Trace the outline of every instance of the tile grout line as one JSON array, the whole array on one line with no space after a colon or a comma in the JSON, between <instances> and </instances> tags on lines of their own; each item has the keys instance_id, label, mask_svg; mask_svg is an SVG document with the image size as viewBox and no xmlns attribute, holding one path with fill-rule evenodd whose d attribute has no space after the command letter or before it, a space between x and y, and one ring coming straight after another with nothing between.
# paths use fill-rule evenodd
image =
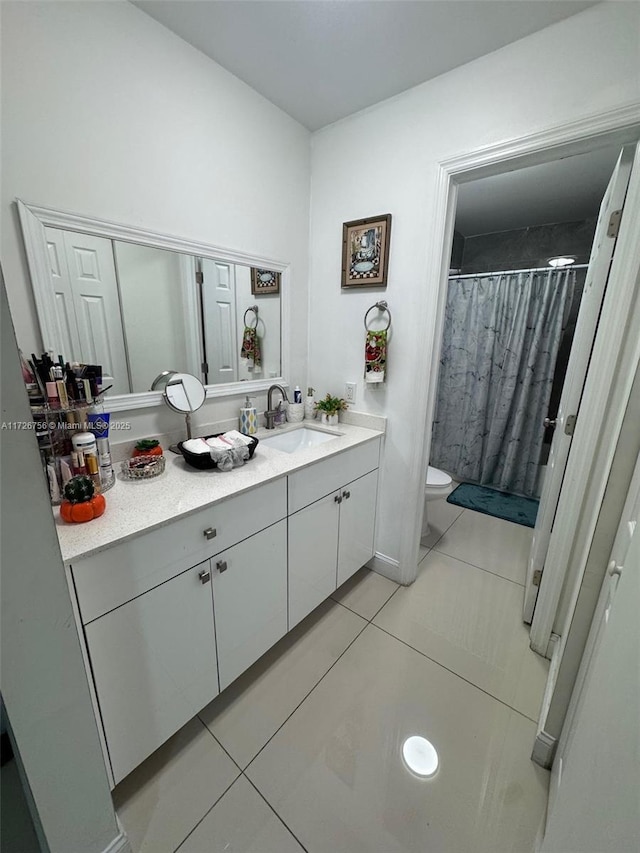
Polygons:
<instances>
[{"instance_id":1,"label":"tile grout line","mask_svg":"<svg viewBox=\"0 0 640 853\"><path fill-rule=\"evenodd\" d=\"M305 853L309 853L308 848L303 844L295 833L290 828L282 817L250 778L244 773L240 774L244 777L262 799L299 845Z\"/></svg>"},{"instance_id":2,"label":"tile grout line","mask_svg":"<svg viewBox=\"0 0 640 853\"><path fill-rule=\"evenodd\" d=\"M345 648L327 670L302 699L298 704L277 729L269 738L256 754L243 769L241 773L245 772L283 727L299 709L317 687L360 636L370 623L364 617L360 617L365 623L354 638ZM341 606L340 602L335 602ZM348 611L353 613L355 611Z\"/></svg>"},{"instance_id":3,"label":"tile grout line","mask_svg":"<svg viewBox=\"0 0 640 853\"><path fill-rule=\"evenodd\" d=\"M371 623L373 627L381 631L390 637L416 652L451 674L455 676L497 702L523 717L537 726L537 721L526 714L490 693L486 690L471 681L420 650L416 648L406 641L398 637L379 625Z\"/></svg>"},{"instance_id":4,"label":"tile grout line","mask_svg":"<svg viewBox=\"0 0 640 853\"><path fill-rule=\"evenodd\" d=\"M514 584L524 589L526 585L525 584L506 577L488 569L484 568L455 556L439 550L434 547L429 552L436 550L438 554L448 557L469 566ZM424 557L428 556L428 554Z\"/></svg>"},{"instance_id":5,"label":"tile grout line","mask_svg":"<svg viewBox=\"0 0 640 853\"><path fill-rule=\"evenodd\" d=\"M197 822L182 840L178 846L174 849L173 853L177 853L186 841L222 799L243 774L241 770L238 774L211 806ZM233 762L237 766L237 763Z\"/></svg>"}]
</instances>

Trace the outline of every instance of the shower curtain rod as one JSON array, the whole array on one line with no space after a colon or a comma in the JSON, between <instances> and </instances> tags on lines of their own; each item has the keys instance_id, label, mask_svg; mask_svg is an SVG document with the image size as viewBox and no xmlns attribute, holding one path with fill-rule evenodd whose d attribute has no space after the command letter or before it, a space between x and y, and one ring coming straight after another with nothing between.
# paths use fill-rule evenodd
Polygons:
<instances>
[{"instance_id":1,"label":"shower curtain rod","mask_svg":"<svg viewBox=\"0 0 640 853\"><path fill-rule=\"evenodd\" d=\"M509 270L467 274L461 275L451 274L447 277L450 279L462 279L477 278L485 276L492 276L507 275L519 273L546 272L552 272L558 270L570 270L587 269L589 264L582 264L580 265L572 265L565 267L554 268L550 267L523 269Z\"/></svg>"}]
</instances>

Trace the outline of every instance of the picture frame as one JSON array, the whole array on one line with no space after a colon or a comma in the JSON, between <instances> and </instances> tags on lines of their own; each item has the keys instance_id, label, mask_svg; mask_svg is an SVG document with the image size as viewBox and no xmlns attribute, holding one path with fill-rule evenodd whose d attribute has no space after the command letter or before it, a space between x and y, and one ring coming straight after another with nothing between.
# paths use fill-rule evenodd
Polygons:
<instances>
[{"instance_id":1,"label":"picture frame","mask_svg":"<svg viewBox=\"0 0 640 853\"><path fill-rule=\"evenodd\" d=\"M342 270L341 288L359 287L387 287L391 224L391 213L343 223Z\"/></svg>"},{"instance_id":2,"label":"picture frame","mask_svg":"<svg viewBox=\"0 0 640 853\"><path fill-rule=\"evenodd\" d=\"M252 295L258 296L266 294L280 294L280 288L281 272L256 268L251 267L251 291Z\"/></svg>"}]
</instances>

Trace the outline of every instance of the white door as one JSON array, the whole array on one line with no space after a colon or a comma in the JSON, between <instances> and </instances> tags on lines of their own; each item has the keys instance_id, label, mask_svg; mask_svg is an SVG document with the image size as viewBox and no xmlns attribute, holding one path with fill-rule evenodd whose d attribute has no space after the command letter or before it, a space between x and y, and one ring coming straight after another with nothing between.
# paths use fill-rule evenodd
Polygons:
<instances>
[{"instance_id":1,"label":"white door","mask_svg":"<svg viewBox=\"0 0 640 853\"><path fill-rule=\"evenodd\" d=\"M287 522L282 520L227 550L213 557L211 562L220 687L222 691L279 640L287 631Z\"/></svg>"},{"instance_id":2,"label":"white door","mask_svg":"<svg viewBox=\"0 0 640 853\"><path fill-rule=\"evenodd\" d=\"M77 321L68 269L63 231L52 228L44 228L47 250L50 266L50 273L53 289L55 308L61 334L60 344L62 354L70 361L81 361L81 352Z\"/></svg>"},{"instance_id":3,"label":"white door","mask_svg":"<svg viewBox=\"0 0 640 853\"><path fill-rule=\"evenodd\" d=\"M62 353L67 360L102 365L103 376L110 377L111 394L125 394L131 391L129 379L115 266L111 240L58 229L46 228L45 232L51 259L59 262L56 272L52 262L52 281L54 286L59 323L64 333L65 323L69 328L68 339L71 344L71 352ZM62 249L64 249L64 266L62 262Z\"/></svg>"},{"instance_id":4,"label":"white door","mask_svg":"<svg viewBox=\"0 0 640 853\"><path fill-rule=\"evenodd\" d=\"M617 231L610 228L612 215L623 209L635 151L635 145L623 147L602 202L593 244L573 343L556 420L556 425L542 491L527 570L524 601L524 622L531 623L539 588L540 576L544 566L572 439L571 419L578 414L582 394L616 242Z\"/></svg>"},{"instance_id":5,"label":"white door","mask_svg":"<svg viewBox=\"0 0 640 853\"><path fill-rule=\"evenodd\" d=\"M216 384L237 381L237 371L238 354L235 342L236 338L235 305L235 268L233 264L207 259L202 259L203 280L201 284L201 291L205 360L209 370L205 371L207 376L205 384Z\"/></svg>"},{"instance_id":6,"label":"white door","mask_svg":"<svg viewBox=\"0 0 640 853\"><path fill-rule=\"evenodd\" d=\"M374 554L373 548L378 471L374 471L350 483L343 488L340 511L337 586L341 585L368 561Z\"/></svg>"},{"instance_id":7,"label":"white door","mask_svg":"<svg viewBox=\"0 0 640 853\"><path fill-rule=\"evenodd\" d=\"M637 611L640 598L640 463L639 458L615 540L577 681L553 766L547 825L541 853L594 853L637 850L640 842L640 815L638 796L640 789L640 624Z\"/></svg>"},{"instance_id":8,"label":"white door","mask_svg":"<svg viewBox=\"0 0 640 853\"><path fill-rule=\"evenodd\" d=\"M121 780L214 698L219 692L209 565L208 560L88 623L85 628L92 668L115 782Z\"/></svg>"}]
</instances>

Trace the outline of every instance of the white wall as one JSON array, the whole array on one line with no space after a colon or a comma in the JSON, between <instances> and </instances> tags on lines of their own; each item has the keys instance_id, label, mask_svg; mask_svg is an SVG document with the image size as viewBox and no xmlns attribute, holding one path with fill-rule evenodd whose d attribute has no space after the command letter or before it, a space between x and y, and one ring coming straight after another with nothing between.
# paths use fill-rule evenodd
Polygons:
<instances>
[{"instance_id":1,"label":"white wall","mask_svg":"<svg viewBox=\"0 0 640 853\"><path fill-rule=\"evenodd\" d=\"M185 331L184 303L180 295L182 287L180 257L177 253L114 240L114 250L118 273L124 330L131 373L132 387L135 392L149 391L154 379L165 369L171 369L181 372L190 372L186 348Z\"/></svg>"},{"instance_id":2,"label":"white wall","mask_svg":"<svg viewBox=\"0 0 640 853\"><path fill-rule=\"evenodd\" d=\"M433 367L418 361L423 341L432 349L437 301L436 286L425 292L428 280L435 281L442 253L434 207L439 164L444 160L640 100L637 35L640 24L639 3L609 3L595 7L314 134L312 141L312 192L310 262L310 319L309 380L321 397L328 391L343 394L345 381L358 381L356 409L388 416L377 546L378 552L394 560L401 560L404 520L415 513L416 491L411 487L415 453L423 433L425 412L415 410L416 386L429 382ZM340 292L342 222L387 213L393 214L388 287L384 290ZM385 387L363 388L364 313L379 298L387 299L394 318L388 356L388 378ZM389 575L406 578L409 566L394 572L392 563ZM327 335L343 344L327 346Z\"/></svg>"},{"instance_id":3,"label":"white wall","mask_svg":"<svg viewBox=\"0 0 640 853\"><path fill-rule=\"evenodd\" d=\"M306 374L309 186L309 132L256 92L127 2L7 2L0 3L2 30L2 182L0 202L2 221L2 254L8 293L19 345L26 353L41 347L14 199L105 219L291 263L291 360ZM242 396L225 403L206 404L218 417L237 412Z\"/></svg>"},{"instance_id":4,"label":"white wall","mask_svg":"<svg viewBox=\"0 0 640 853\"><path fill-rule=\"evenodd\" d=\"M39 819L50 853L102 853L119 834L110 793L53 518L33 430L0 430L2 465L2 535L0 540L2 603L2 695ZM3 283L1 284L2 326L0 338L2 345L2 421L30 421L30 415Z\"/></svg>"}]
</instances>

